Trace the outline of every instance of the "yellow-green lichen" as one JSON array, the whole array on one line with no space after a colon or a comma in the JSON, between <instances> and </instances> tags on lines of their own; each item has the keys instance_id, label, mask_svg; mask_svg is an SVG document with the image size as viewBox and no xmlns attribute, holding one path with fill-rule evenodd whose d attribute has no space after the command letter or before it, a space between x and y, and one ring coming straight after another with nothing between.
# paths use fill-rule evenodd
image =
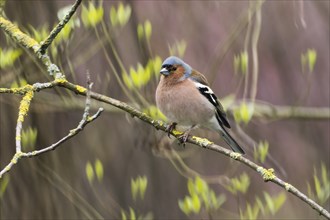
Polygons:
<instances>
[{"instance_id":1,"label":"yellow-green lichen","mask_svg":"<svg viewBox=\"0 0 330 220\"><path fill-rule=\"evenodd\" d=\"M184 132L176 131L178 130L173 130L172 133L176 136L184 134L182 133Z\"/></svg>"},{"instance_id":2,"label":"yellow-green lichen","mask_svg":"<svg viewBox=\"0 0 330 220\"><path fill-rule=\"evenodd\" d=\"M290 191L288 190L292 189L292 185L288 183L285 183L284 188L285 186L286 191Z\"/></svg>"},{"instance_id":3,"label":"yellow-green lichen","mask_svg":"<svg viewBox=\"0 0 330 220\"><path fill-rule=\"evenodd\" d=\"M273 168L267 169L266 169L262 167L258 167L257 169L257 173L258 171L262 176L264 181L269 181L275 179L276 175L274 174L274 170Z\"/></svg>"},{"instance_id":4,"label":"yellow-green lichen","mask_svg":"<svg viewBox=\"0 0 330 220\"><path fill-rule=\"evenodd\" d=\"M28 84L22 87L14 88L0 88L0 93L6 93L21 94L25 94L27 91L34 90L33 86Z\"/></svg>"},{"instance_id":5,"label":"yellow-green lichen","mask_svg":"<svg viewBox=\"0 0 330 220\"><path fill-rule=\"evenodd\" d=\"M67 82L68 81L64 78L59 78L55 79L55 82L59 84L63 84Z\"/></svg>"},{"instance_id":6,"label":"yellow-green lichen","mask_svg":"<svg viewBox=\"0 0 330 220\"><path fill-rule=\"evenodd\" d=\"M76 134L77 130L78 129L73 129L69 131L69 134L72 135Z\"/></svg>"},{"instance_id":7,"label":"yellow-green lichen","mask_svg":"<svg viewBox=\"0 0 330 220\"><path fill-rule=\"evenodd\" d=\"M33 90L29 90L31 91L27 91L20 104L19 111L18 123L19 122L23 122L24 120L24 116L26 116L29 109L30 103L30 102L32 99L34 94Z\"/></svg>"},{"instance_id":8,"label":"yellow-green lichen","mask_svg":"<svg viewBox=\"0 0 330 220\"><path fill-rule=\"evenodd\" d=\"M22 92L22 89L20 88L13 88L11 89L14 94L18 94Z\"/></svg>"},{"instance_id":9,"label":"yellow-green lichen","mask_svg":"<svg viewBox=\"0 0 330 220\"><path fill-rule=\"evenodd\" d=\"M16 40L24 46L28 48L32 48L35 52L36 45L39 45L38 42L29 36L20 31L19 28L8 20L7 20L1 16L0 17L0 27L2 27L8 35Z\"/></svg>"},{"instance_id":10,"label":"yellow-green lichen","mask_svg":"<svg viewBox=\"0 0 330 220\"><path fill-rule=\"evenodd\" d=\"M32 85L28 84L27 84L21 88L23 91L32 91L34 88Z\"/></svg>"},{"instance_id":11,"label":"yellow-green lichen","mask_svg":"<svg viewBox=\"0 0 330 220\"><path fill-rule=\"evenodd\" d=\"M86 92L86 88L82 87L83 86L76 85L76 90L80 93L85 93Z\"/></svg>"},{"instance_id":12,"label":"yellow-green lichen","mask_svg":"<svg viewBox=\"0 0 330 220\"><path fill-rule=\"evenodd\" d=\"M23 153L21 152L17 152L14 156L11 161L11 163L16 164L19 158L20 159L22 157Z\"/></svg>"},{"instance_id":13,"label":"yellow-green lichen","mask_svg":"<svg viewBox=\"0 0 330 220\"><path fill-rule=\"evenodd\" d=\"M162 127L164 126L164 122L159 120L156 120L151 124L155 125L157 130Z\"/></svg>"},{"instance_id":14,"label":"yellow-green lichen","mask_svg":"<svg viewBox=\"0 0 330 220\"><path fill-rule=\"evenodd\" d=\"M0 88L0 93L11 93L12 90L7 88Z\"/></svg>"},{"instance_id":15,"label":"yellow-green lichen","mask_svg":"<svg viewBox=\"0 0 330 220\"><path fill-rule=\"evenodd\" d=\"M231 158L235 160L236 160L242 156L240 153L235 152L231 152L230 155Z\"/></svg>"},{"instance_id":16,"label":"yellow-green lichen","mask_svg":"<svg viewBox=\"0 0 330 220\"><path fill-rule=\"evenodd\" d=\"M14 138L18 141L21 141L21 135L18 135Z\"/></svg>"},{"instance_id":17,"label":"yellow-green lichen","mask_svg":"<svg viewBox=\"0 0 330 220\"><path fill-rule=\"evenodd\" d=\"M191 138L194 140L198 143L204 146L210 145L214 143L205 138L202 138L194 136Z\"/></svg>"}]
</instances>

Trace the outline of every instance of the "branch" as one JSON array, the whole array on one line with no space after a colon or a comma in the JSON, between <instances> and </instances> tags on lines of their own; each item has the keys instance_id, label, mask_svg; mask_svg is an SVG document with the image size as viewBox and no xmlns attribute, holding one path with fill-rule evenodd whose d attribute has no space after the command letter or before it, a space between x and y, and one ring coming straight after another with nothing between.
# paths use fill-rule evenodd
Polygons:
<instances>
[{"instance_id":1,"label":"branch","mask_svg":"<svg viewBox=\"0 0 330 220\"><path fill-rule=\"evenodd\" d=\"M103 108L99 108L99 109L93 116L89 116L90 102L91 99L90 92L92 86L92 82L91 84L88 75L88 90L85 89L86 95L86 101L84 113L82 119L79 123L77 127L73 129L64 137L55 143L51 145L40 150L36 150L31 152L26 153L21 151L21 136L22 124L24 120L24 116L27 114L31 100L35 91L38 91L44 89L51 88L59 84L58 80L48 83L40 84L42 83L37 83L32 86L28 85L21 88L16 89L12 89L6 90L10 93L15 93L19 94L27 88L31 88L26 93L21 102L17 125L16 128L16 152L10 162L5 168L0 171L0 180L4 174L10 171L11 168L17 163L19 159L29 157L34 157L50 151L54 150L66 141L77 135L86 125L98 118L103 111ZM76 89L80 87L76 87Z\"/></svg>"},{"instance_id":2,"label":"branch","mask_svg":"<svg viewBox=\"0 0 330 220\"><path fill-rule=\"evenodd\" d=\"M0 15L0 28L4 30L4 32L20 45L28 49L30 49L32 48L36 53L39 48L39 45L37 41L32 38L24 33L15 25Z\"/></svg>"},{"instance_id":3,"label":"branch","mask_svg":"<svg viewBox=\"0 0 330 220\"><path fill-rule=\"evenodd\" d=\"M257 87L259 71L259 67L258 52L257 48L258 46L258 41L260 36L261 24L262 20L261 18L262 14L261 12L261 8L264 2L263 0L259 0L256 4L258 9L256 11L255 18L254 29L252 33L251 45L252 55L252 67L251 92L250 96L253 102L255 100L257 93Z\"/></svg>"},{"instance_id":4,"label":"branch","mask_svg":"<svg viewBox=\"0 0 330 220\"><path fill-rule=\"evenodd\" d=\"M303 119L324 120L329 120L330 118L330 109L326 107L313 107L291 106L285 106L266 104L261 104L255 103L255 116L263 117L271 119Z\"/></svg>"},{"instance_id":5,"label":"branch","mask_svg":"<svg viewBox=\"0 0 330 220\"><path fill-rule=\"evenodd\" d=\"M231 151L227 149L213 143L206 139L201 138L193 136L188 138L187 142L203 148L205 148L222 154L226 156L236 160L244 164L260 174L264 180L266 182L270 181L278 185L299 198L306 203L316 210L322 215L329 219L330 219L330 214L328 211L290 184L284 181L275 175L273 169L267 169L263 167L258 165L250 160L237 153ZM167 124L161 121L158 121L132 107L125 103L98 93L91 92L91 98L95 99L102 102L110 104L127 112L133 117L136 117L145 122L151 125L157 129L167 132ZM85 95L85 92L80 92L75 89L76 86L73 83L65 82L59 86L69 89L81 95ZM175 137L179 138L182 133L178 131L174 131L170 133Z\"/></svg>"},{"instance_id":6,"label":"branch","mask_svg":"<svg viewBox=\"0 0 330 220\"><path fill-rule=\"evenodd\" d=\"M254 105L254 112L253 117L265 118L274 120L281 119L288 119L311 120L330 120L330 108L326 107L314 107L292 106L287 106L275 105L256 100L255 102L249 101L244 101L248 105ZM228 112L232 112L236 109L240 108L240 105L243 101L237 101L236 103L228 108Z\"/></svg>"},{"instance_id":7,"label":"branch","mask_svg":"<svg viewBox=\"0 0 330 220\"><path fill-rule=\"evenodd\" d=\"M16 142L16 152L21 152L21 138L22 126L24 121L24 117L27 115L30 105L30 103L33 97L35 91L31 90L27 92L26 92L20 104L18 116L16 128L16 138L15 136Z\"/></svg>"},{"instance_id":8,"label":"branch","mask_svg":"<svg viewBox=\"0 0 330 220\"><path fill-rule=\"evenodd\" d=\"M69 21L77 9L80 4L82 0L76 0L76 1L68 13L57 25L51 32L47 38L42 42L39 51L38 49L38 53L43 54L44 54L46 50L52 42L64 27Z\"/></svg>"}]
</instances>

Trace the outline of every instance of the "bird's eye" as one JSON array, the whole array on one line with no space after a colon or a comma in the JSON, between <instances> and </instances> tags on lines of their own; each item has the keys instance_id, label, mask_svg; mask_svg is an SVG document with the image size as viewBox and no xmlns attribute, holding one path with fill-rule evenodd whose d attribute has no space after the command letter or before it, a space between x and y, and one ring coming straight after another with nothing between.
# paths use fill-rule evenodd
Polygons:
<instances>
[{"instance_id":1,"label":"bird's eye","mask_svg":"<svg viewBox=\"0 0 330 220\"><path fill-rule=\"evenodd\" d=\"M178 68L176 66L170 65L169 64L168 69L170 72L177 70L176 69Z\"/></svg>"},{"instance_id":2,"label":"bird's eye","mask_svg":"<svg viewBox=\"0 0 330 220\"><path fill-rule=\"evenodd\" d=\"M162 66L162 68L166 68L167 70L171 72L176 70L177 68L177 67L172 65L166 64Z\"/></svg>"}]
</instances>

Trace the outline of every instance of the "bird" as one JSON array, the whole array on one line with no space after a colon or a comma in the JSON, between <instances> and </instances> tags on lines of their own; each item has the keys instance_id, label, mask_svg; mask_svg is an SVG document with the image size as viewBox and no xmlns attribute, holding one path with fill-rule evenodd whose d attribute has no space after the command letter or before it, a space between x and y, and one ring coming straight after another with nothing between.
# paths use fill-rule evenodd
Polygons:
<instances>
[{"instance_id":1,"label":"bird","mask_svg":"<svg viewBox=\"0 0 330 220\"><path fill-rule=\"evenodd\" d=\"M230 125L223 107L215 94L210 87L205 76L196 70L179 58L175 56L170 56L163 61L160 72L161 76L157 87L155 97L157 106L161 112L165 115L171 124L166 129L169 134L178 125L188 129L179 138L180 142L184 143L187 141L190 131L198 127L203 127L218 132L233 151L242 154L246 153L228 132L225 128L230 129Z\"/></svg>"}]
</instances>

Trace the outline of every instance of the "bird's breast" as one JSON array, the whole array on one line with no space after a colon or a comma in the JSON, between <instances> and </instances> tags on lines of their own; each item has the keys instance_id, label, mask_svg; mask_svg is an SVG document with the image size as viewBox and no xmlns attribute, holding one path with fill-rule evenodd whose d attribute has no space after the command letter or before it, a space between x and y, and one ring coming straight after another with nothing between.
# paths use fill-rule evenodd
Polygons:
<instances>
[{"instance_id":1,"label":"bird's breast","mask_svg":"<svg viewBox=\"0 0 330 220\"><path fill-rule=\"evenodd\" d=\"M156 91L156 98L157 106L170 121L179 123L179 124L188 126L202 124L204 123L214 116L215 108L205 97L200 94L198 90L190 81L186 80L186 81L172 85L170 89L163 86L161 81Z\"/></svg>"}]
</instances>

